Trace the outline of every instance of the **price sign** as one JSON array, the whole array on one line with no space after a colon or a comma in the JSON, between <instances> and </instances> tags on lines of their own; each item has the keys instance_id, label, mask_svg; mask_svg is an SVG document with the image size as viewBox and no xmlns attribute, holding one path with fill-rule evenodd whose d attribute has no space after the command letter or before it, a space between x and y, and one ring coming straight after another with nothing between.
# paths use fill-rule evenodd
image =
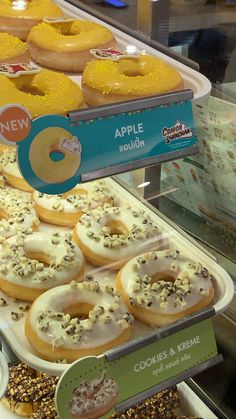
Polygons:
<instances>
[{"instance_id":1,"label":"price sign","mask_svg":"<svg viewBox=\"0 0 236 419\"><path fill-rule=\"evenodd\" d=\"M58 384L56 396L57 409L61 419L71 419L79 413L86 415L89 409L90 414L94 414L94 418L101 417L108 418L115 410L117 406L127 406L126 401L151 388L165 382L178 375L217 356L217 349L211 320L208 319L179 331L126 355L122 356L110 362L105 355L84 358L75 362L62 376ZM94 404L89 407L86 403L86 397L95 398ZM99 416L100 405L103 405L103 414ZM96 403L96 392L98 401Z\"/></svg>"}]
</instances>

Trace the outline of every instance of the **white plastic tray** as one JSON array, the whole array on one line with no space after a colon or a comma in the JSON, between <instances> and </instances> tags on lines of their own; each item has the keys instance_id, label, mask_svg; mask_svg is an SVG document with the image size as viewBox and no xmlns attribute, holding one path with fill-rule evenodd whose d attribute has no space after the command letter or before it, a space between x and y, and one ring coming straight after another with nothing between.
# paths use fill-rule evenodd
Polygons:
<instances>
[{"instance_id":1,"label":"white plastic tray","mask_svg":"<svg viewBox=\"0 0 236 419\"><path fill-rule=\"evenodd\" d=\"M151 47L111 26L102 21L79 9L72 5L67 3L63 0L56 0L56 2L63 10L66 15L78 18L85 20L90 20L95 22L100 23L111 30L116 38L118 42L119 47L123 48L129 45L135 46L138 51L142 51L154 56L161 58L177 69L181 73L184 83L184 89L192 89L194 93L194 102L197 102L207 98L209 96L211 89L211 83L204 75L169 57ZM70 75L75 81L80 82L82 76L74 75Z\"/></svg>"},{"instance_id":2,"label":"white plastic tray","mask_svg":"<svg viewBox=\"0 0 236 419\"><path fill-rule=\"evenodd\" d=\"M217 419L217 417L202 401L190 388L186 383L182 382L177 387L179 392L181 405L181 415L194 415L206 419ZM22 419L22 416L17 415L12 413L0 403L0 417L3 419Z\"/></svg>"},{"instance_id":3,"label":"white plastic tray","mask_svg":"<svg viewBox=\"0 0 236 419\"><path fill-rule=\"evenodd\" d=\"M187 256L201 263L212 273L215 278L215 292L214 307L217 315L226 309L232 300L234 293L234 288L233 283L230 277L215 261L205 254L198 248L167 223L149 209L138 199L133 196L112 179L107 179L115 196L119 196L120 205L131 204L133 208L142 209L149 213L153 220L159 227L162 233L163 242L167 244L172 244ZM61 375L68 366L68 364L59 364L46 361L38 357L24 335L24 318L18 321L12 320L10 316L11 311L17 310L18 303L11 301L0 290L0 297L6 298L9 303L8 306L0 309L0 328L4 336L18 357L32 367L36 369L56 375ZM133 330L132 338L145 335L153 330L139 322L135 322ZM113 282L115 275L109 272L109 279L105 279L108 274L102 268L93 268L88 265L87 270L93 269L93 274L96 270L96 280L105 280ZM39 229L42 230L60 230L62 228L41 223Z\"/></svg>"}]
</instances>

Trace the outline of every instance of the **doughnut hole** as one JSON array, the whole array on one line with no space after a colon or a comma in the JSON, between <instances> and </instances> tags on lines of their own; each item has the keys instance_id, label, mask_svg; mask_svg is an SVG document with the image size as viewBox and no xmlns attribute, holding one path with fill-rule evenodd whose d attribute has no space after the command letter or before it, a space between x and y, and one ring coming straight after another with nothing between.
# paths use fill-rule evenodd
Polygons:
<instances>
[{"instance_id":1,"label":"doughnut hole","mask_svg":"<svg viewBox=\"0 0 236 419\"><path fill-rule=\"evenodd\" d=\"M80 302L81 303L76 303L71 305L64 308L63 311L65 314L69 314L71 318L78 318L82 320L89 318L89 313L94 309L94 305L92 305L88 303L84 303Z\"/></svg>"},{"instance_id":2,"label":"doughnut hole","mask_svg":"<svg viewBox=\"0 0 236 419\"><path fill-rule=\"evenodd\" d=\"M116 235L123 235L127 236L129 235L129 231L125 224L119 221L115 220L111 220L107 222L105 226L106 227L110 228L110 234L111 236Z\"/></svg>"},{"instance_id":3,"label":"doughnut hole","mask_svg":"<svg viewBox=\"0 0 236 419\"><path fill-rule=\"evenodd\" d=\"M6 221L9 217L9 215L4 209L0 208L0 219L5 219Z\"/></svg>"},{"instance_id":4,"label":"doughnut hole","mask_svg":"<svg viewBox=\"0 0 236 419\"><path fill-rule=\"evenodd\" d=\"M42 252L28 252L27 250L26 254L29 259L33 259L43 263L48 266L50 265L50 255L47 254Z\"/></svg>"},{"instance_id":5,"label":"doughnut hole","mask_svg":"<svg viewBox=\"0 0 236 419\"><path fill-rule=\"evenodd\" d=\"M151 275L152 281L151 279L151 284L155 283L159 281L173 282L174 283L176 278L173 274L167 271L163 271L165 272L156 272L152 277Z\"/></svg>"}]
</instances>

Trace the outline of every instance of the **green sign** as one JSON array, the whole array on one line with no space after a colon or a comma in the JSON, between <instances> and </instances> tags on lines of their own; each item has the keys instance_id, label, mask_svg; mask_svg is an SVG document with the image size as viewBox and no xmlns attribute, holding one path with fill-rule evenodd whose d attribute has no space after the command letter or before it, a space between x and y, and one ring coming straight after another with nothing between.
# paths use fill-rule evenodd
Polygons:
<instances>
[{"instance_id":1,"label":"green sign","mask_svg":"<svg viewBox=\"0 0 236 419\"><path fill-rule=\"evenodd\" d=\"M115 411L115 405L120 403L148 389L166 381L193 367L201 364L217 355L217 349L211 320L208 319L169 336L110 362L109 362L104 354L97 357L86 357L75 362L62 376L58 384L56 396L57 409L61 419L80 418L87 408L90 412L94 414L94 418L102 417L107 418ZM103 402L103 416L96 416L96 407L98 412ZM106 387L110 385L111 389L110 394ZM89 405L85 404L89 397ZM98 398L94 401L96 394Z\"/></svg>"}]
</instances>

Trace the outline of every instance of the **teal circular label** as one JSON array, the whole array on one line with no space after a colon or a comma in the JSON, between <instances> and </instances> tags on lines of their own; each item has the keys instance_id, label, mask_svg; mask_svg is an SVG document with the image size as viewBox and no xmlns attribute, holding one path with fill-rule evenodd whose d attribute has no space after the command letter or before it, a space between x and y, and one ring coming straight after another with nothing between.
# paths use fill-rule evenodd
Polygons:
<instances>
[{"instance_id":1,"label":"teal circular label","mask_svg":"<svg viewBox=\"0 0 236 419\"><path fill-rule=\"evenodd\" d=\"M65 192L73 188L76 184L80 182L82 153L82 147L77 135L77 129L71 125L68 117L53 115L49 115L34 120L32 124L32 129L25 141L21 142L18 146L18 162L20 170L23 176L32 187L37 190L49 194L57 194Z\"/></svg>"}]
</instances>

